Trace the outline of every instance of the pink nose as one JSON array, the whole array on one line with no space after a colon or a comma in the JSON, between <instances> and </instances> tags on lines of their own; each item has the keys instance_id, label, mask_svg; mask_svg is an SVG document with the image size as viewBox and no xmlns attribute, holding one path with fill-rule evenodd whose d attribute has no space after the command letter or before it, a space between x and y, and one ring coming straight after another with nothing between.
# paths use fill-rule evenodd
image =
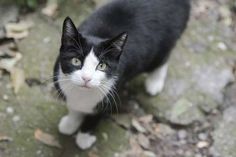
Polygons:
<instances>
[{"instance_id":1,"label":"pink nose","mask_svg":"<svg viewBox=\"0 0 236 157\"><path fill-rule=\"evenodd\" d=\"M86 82L92 81L91 80L91 78L83 76L82 75L82 79Z\"/></svg>"}]
</instances>

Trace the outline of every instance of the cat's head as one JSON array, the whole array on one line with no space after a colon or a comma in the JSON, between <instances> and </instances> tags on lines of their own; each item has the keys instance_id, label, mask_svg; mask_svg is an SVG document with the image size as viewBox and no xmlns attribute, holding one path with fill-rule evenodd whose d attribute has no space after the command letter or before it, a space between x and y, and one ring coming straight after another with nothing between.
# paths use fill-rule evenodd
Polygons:
<instances>
[{"instance_id":1,"label":"cat's head","mask_svg":"<svg viewBox=\"0 0 236 157\"><path fill-rule=\"evenodd\" d=\"M119 62L120 57L127 39L127 33L122 33L110 39L106 39L92 38L82 35L76 28L71 19L68 17L64 20L63 29L59 59L61 70L64 75L74 84L82 88L95 88L111 86L114 82L117 76L117 69Z\"/></svg>"}]
</instances>

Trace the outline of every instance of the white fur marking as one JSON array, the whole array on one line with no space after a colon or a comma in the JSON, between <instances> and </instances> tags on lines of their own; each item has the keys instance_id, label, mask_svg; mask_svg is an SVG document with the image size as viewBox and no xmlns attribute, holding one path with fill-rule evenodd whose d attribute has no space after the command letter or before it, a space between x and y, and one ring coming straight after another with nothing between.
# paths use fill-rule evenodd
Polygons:
<instances>
[{"instance_id":1,"label":"white fur marking","mask_svg":"<svg viewBox=\"0 0 236 157\"><path fill-rule=\"evenodd\" d=\"M63 74L62 70L60 68L59 78L65 78L71 80L69 81L62 81L61 83L59 79L59 84L62 90L66 97L68 109L69 107L71 110L78 111L84 113L93 113L93 110L96 105L103 100L104 96L104 94L107 94L110 89L103 90L103 92L101 92L100 86L103 84L107 87L111 88L114 84L114 79L110 79L108 80L105 73L96 69L96 68L99 63L99 62L92 49L85 59L85 61L83 66L81 70L78 70L67 76ZM82 78L83 76L88 77L92 78L90 80L87 85L91 88L85 88L81 87L83 86L85 82Z\"/></svg>"},{"instance_id":2,"label":"white fur marking","mask_svg":"<svg viewBox=\"0 0 236 157\"><path fill-rule=\"evenodd\" d=\"M91 146L95 143L97 139L96 136L88 134L89 133L83 133L79 132L76 137L76 143L80 149L81 148L83 150L91 148Z\"/></svg>"},{"instance_id":3,"label":"white fur marking","mask_svg":"<svg viewBox=\"0 0 236 157\"><path fill-rule=\"evenodd\" d=\"M146 80L145 84L146 90L148 93L149 94L153 96L158 94L163 90L165 82L166 77L167 75L168 65L167 63L165 64L161 67L160 67L150 74Z\"/></svg>"},{"instance_id":4,"label":"white fur marking","mask_svg":"<svg viewBox=\"0 0 236 157\"><path fill-rule=\"evenodd\" d=\"M83 114L77 112L71 111L70 110L69 114L61 118L60 122L58 126L60 134L61 133L67 135L72 135L78 128L81 124L83 120Z\"/></svg>"}]
</instances>

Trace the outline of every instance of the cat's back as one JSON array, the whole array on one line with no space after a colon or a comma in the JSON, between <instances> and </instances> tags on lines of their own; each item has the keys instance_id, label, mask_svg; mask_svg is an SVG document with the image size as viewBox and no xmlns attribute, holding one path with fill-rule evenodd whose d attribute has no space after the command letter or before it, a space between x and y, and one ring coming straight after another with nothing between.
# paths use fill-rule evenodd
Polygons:
<instances>
[{"instance_id":1,"label":"cat's back","mask_svg":"<svg viewBox=\"0 0 236 157\"><path fill-rule=\"evenodd\" d=\"M189 4L189 0L147 0L149 1L143 0L111 0L111 2L95 11L80 27L79 29L86 34L97 36L103 38L109 38L114 36L122 32L127 31L132 38L132 34L137 34L136 30L145 29L153 29L158 30L162 26L166 25L166 26L170 25L171 20L172 24L176 26L181 23L188 18L188 14L190 6ZM148 32L152 33L151 31Z\"/></svg>"},{"instance_id":2,"label":"cat's back","mask_svg":"<svg viewBox=\"0 0 236 157\"><path fill-rule=\"evenodd\" d=\"M143 72L151 71L162 64L167 60L171 50L181 35L185 28L189 17L190 8L190 4L189 0L115 0L97 10L80 26L79 30L85 35L94 36L105 39L108 39L118 35L122 32L127 32L128 36L128 39L120 59L120 63L119 67L120 73L125 79L129 79Z\"/></svg>"}]
</instances>

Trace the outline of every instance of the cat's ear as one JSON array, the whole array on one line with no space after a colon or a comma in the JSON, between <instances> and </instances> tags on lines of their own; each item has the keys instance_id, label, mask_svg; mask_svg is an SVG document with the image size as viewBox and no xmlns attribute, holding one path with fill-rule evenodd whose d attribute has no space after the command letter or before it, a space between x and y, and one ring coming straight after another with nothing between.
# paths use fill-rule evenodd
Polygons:
<instances>
[{"instance_id":1,"label":"cat's ear","mask_svg":"<svg viewBox=\"0 0 236 157\"><path fill-rule=\"evenodd\" d=\"M71 19L72 18L66 17L65 21L64 19L62 34L62 45L70 45L75 43L77 39L81 36L77 30L76 27Z\"/></svg>"},{"instance_id":2,"label":"cat's ear","mask_svg":"<svg viewBox=\"0 0 236 157\"><path fill-rule=\"evenodd\" d=\"M127 40L128 34L125 32L124 32L120 34L114 38L109 41L110 45L115 48L119 51L121 51L119 52L123 51L124 46Z\"/></svg>"},{"instance_id":3,"label":"cat's ear","mask_svg":"<svg viewBox=\"0 0 236 157\"><path fill-rule=\"evenodd\" d=\"M122 33L115 37L111 39L106 41L104 44L105 44L105 48L109 50L107 52L106 50L106 55L113 56L111 57L119 58L122 52L124 47L127 40L128 34L125 32Z\"/></svg>"}]
</instances>

